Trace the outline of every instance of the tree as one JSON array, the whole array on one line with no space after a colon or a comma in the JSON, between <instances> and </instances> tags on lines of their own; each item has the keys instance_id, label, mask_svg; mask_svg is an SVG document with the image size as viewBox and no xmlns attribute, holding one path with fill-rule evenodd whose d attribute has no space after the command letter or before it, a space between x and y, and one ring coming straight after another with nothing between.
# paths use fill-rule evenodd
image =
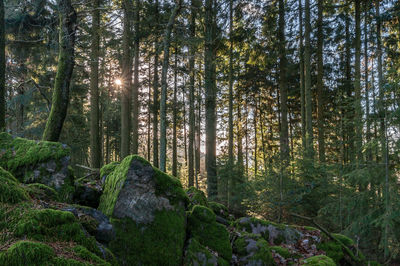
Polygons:
<instances>
[{"instance_id":1,"label":"tree","mask_svg":"<svg viewBox=\"0 0 400 266\"><path fill-rule=\"evenodd\" d=\"M101 164L101 151L100 134L99 107L99 88L98 83L99 75L99 58L100 38L99 34L100 26L100 12L99 8L100 0L92 0L92 26L91 61L90 84L91 115L90 126L91 166L94 168L100 168Z\"/></svg>"},{"instance_id":2,"label":"tree","mask_svg":"<svg viewBox=\"0 0 400 266\"><path fill-rule=\"evenodd\" d=\"M323 41L324 37L323 30L323 0L318 0L318 9L317 32L317 67L318 71L317 76L317 101L318 105L317 109L318 133L318 140L319 162L325 162L325 148L324 125L324 93L323 74L324 70L323 61Z\"/></svg>"},{"instance_id":3,"label":"tree","mask_svg":"<svg viewBox=\"0 0 400 266\"><path fill-rule=\"evenodd\" d=\"M314 153L313 144L313 137L312 114L312 105L311 82L311 46L310 35L311 31L310 16L310 0L305 0L305 49L304 58L305 80L305 106L306 128L306 157L313 158Z\"/></svg>"},{"instance_id":4,"label":"tree","mask_svg":"<svg viewBox=\"0 0 400 266\"><path fill-rule=\"evenodd\" d=\"M135 0L134 23L134 27L135 31L134 40L134 48L133 46L134 52L134 77L132 99L133 110L132 123L132 154L138 154L139 142L138 144L139 132L139 108L140 110L139 101L139 86L140 88L139 79L139 68L140 60L139 62L140 52L139 50L140 46L140 0Z\"/></svg>"},{"instance_id":5,"label":"tree","mask_svg":"<svg viewBox=\"0 0 400 266\"><path fill-rule=\"evenodd\" d=\"M160 170L166 172L166 153L167 143L166 134L167 130L166 119L166 113L167 91L167 77L169 65L170 44L171 40L171 34L174 24L176 17L177 17L182 6L182 0L177 0L174 8L171 13L167 26L164 33L163 48L163 54L164 56L163 61L161 83L161 90L160 113Z\"/></svg>"},{"instance_id":6,"label":"tree","mask_svg":"<svg viewBox=\"0 0 400 266\"><path fill-rule=\"evenodd\" d=\"M355 150L357 158L357 162L361 164L363 160L362 153L362 144L363 122L362 124L363 119L362 115L361 98L361 64L360 66L361 60L361 41L360 12L361 14L360 7L360 0L355 0L355 67L354 88L355 94L354 105L355 113Z\"/></svg>"},{"instance_id":7,"label":"tree","mask_svg":"<svg viewBox=\"0 0 400 266\"><path fill-rule=\"evenodd\" d=\"M69 93L72 74L75 62L74 59L74 51L77 15L72 5L70 0L58 0L60 22L59 39L59 53L57 71L54 87L51 110L46 125L42 138L43 140L52 141L58 141L60 136L64 121L67 114L67 110L69 101Z\"/></svg>"},{"instance_id":8,"label":"tree","mask_svg":"<svg viewBox=\"0 0 400 266\"><path fill-rule=\"evenodd\" d=\"M0 3L0 132L6 129L5 115L6 111L5 92L6 92L5 83L5 71L6 67L5 60L5 33L4 12L4 0L1 0Z\"/></svg>"},{"instance_id":9,"label":"tree","mask_svg":"<svg viewBox=\"0 0 400 266\"><path fill-rule=\"evenodd\" d=\"M159 114L159 110L160 106L159 101L159 78L158 74L159 60L159 49L158 36L159 18L159 10L158 12L159 4L157 0L155 2L155 17L156 25L155 30L154 53L154 75L153 80L154 78L153 85L153 124L153 163L155 167L159 167L159 136L158 132Z\"/></svg>"}]
</instances>

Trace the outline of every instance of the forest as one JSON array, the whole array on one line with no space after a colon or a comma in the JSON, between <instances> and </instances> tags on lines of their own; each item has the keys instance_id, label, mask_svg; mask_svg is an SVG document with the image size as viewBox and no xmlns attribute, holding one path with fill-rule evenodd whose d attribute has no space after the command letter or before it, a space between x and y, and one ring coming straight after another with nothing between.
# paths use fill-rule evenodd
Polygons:
<instances>
[{"instance_id":1,"label":"forest","mask_svg":"<svg viewBox=\"0 0 400 266\"><path fill-rule=\"evenodd\" d=\"M400 2L395 0L43 0L0 0L0 176L0 193L8 197L2 184L12 184L29 194L35 204L42 200L29 183L42 183L58 189L58 180L38 182L32 180L43 174L42 168L51 173L44 150L51 152L57 169L64 165L62 157L69 159L68 171L73 172L72 184L85 183L83 191L96 188L96 204L84 204L120 220L111 222L116 229L122 222L120 206L129 203L116 201L115 196L140 193L148 162L154 166L156 187L166 172L165 186L176 186L175 179L189 193L207 197L205 205L214 210L217 222L227 226L230 218L246 216L279 224L314 226L341 245L338 252L344 252L343 258L329 255L335 252L320 248L339 265L400 265ZM11 224L8 203L0 197L0 265L29 265L29 259L14 262L10 259L13 239L22 238L16 232L11 239L3 223ZM218 262L201 265L274 265L299 265L307 261L291 259L273 250L274 264L242 264L204 242L204 238L198 238L197 244L217 252ZM109 247L117 259L117 265L168 265L160 261L134 260L111 240ZM126 181L125 187L132 186L131 192L114 192L120 181L129 178L132 171L143 177L136 186ZM175 209L182 196L179 188L165 194ZM148 199L157 208L164 206L155 187L157 197ZM74 252L61 255L72 260L83 251L75 246ZM222 219L215 210L216 205L231 214ZM233 253L240 259L240 251L231 235ZM153 215L139 212L141 205L136 210L142 222ZM188 259L188 247L182 265L199 265ZM190 233L195 237L196 230L188 215ZM49 243L33 234L29 239ZM91 264L105 265L94 259L86 259ZM339 236L352 241L350 248ZM53 265L70 265L57 260ZM89 246L73 240L91 252ZM21 207L26 211L40 207ZM332 265L321 262L308 265ZM117 181L108 181L110 175ZM190 212L194 217L196 206Z\"/></svg>"}]
</instances>

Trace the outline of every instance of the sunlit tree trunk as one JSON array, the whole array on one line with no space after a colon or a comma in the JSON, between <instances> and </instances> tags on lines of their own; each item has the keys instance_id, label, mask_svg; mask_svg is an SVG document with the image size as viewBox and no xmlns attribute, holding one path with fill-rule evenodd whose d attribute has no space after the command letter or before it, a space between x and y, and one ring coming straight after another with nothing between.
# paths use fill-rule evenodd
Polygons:
<instances>
[{"instance_id":1,"label":"sunlit tree trunk","mask_svg":"<svg viewBox=\"0 0 400 266\"><path fill-rule=\"evenodd\" d=\"M178 63L177 56L177 45L175 45L174 54L174 78L173 99L173 124L172 149L172 175L176 177L177 175L177 166L178 162L177 155L177 121L178 111L177 104L178 106L177 95L177 86L178 66L177 61Z\"/></svg>"},{"instance_id":2,"label":"sunlit tree trunk","mask_svg":"<svg viewBox=\"0 0 400 266\"><path fill-rule=\"evenodd\" d=\"M91 166L94 168L100 168L101 164L101 153L100 128L99 100L99 54L100 38L99 34L100 26L100 0L92 0L92 32L91 55L91 61L90 84L91 116L90 127Z\"/></svg>"},{"instance_id":3,"label":"sunlit tree trunk","mask_svg":"<svg viewBox=\"0 0 400 266\"><path fill-rule=\"evenodd\" d=\"M361 38L360 15L361 12L360 7L360 0L355 0L355 70L354 85L355 97L354 101L355 117L354 122L355 120L355 150L357 158L357 162L361 164L363 160L362 149L362 136L363 131L361 99L361 68L360 64L361 56Z\"/></svg>"},{"instance_id":4,"label":"sunlit tree trunk","mask_svg":"<svg viewBox=\"0 0 400 266\"><path fill-rule=\"evenodd\" d=\"M325 162L325 146L324 125L324 92L323 75L324 71L323 60L323 42L324 38L323 31L323 0L318 0L318 9L317 32L317 91L317 110L318 132L318 146L319 162Z\"/></svg>"},{"instance_id":5,"label":"sunlit tree trunk","mask_svg":"<svg viewBox=\"0 0 400 266\"><path fill-rule=\"evenodd\" d=\"M52 105L50 113L43 135L43 140L54 141L58 141L60 136L63 125L67 112L69 97L70 84L74 65L74 51L77 15L69 0L58 0L60 26L59 33L59 56L52 100Z\"/></svg>"},{"instance_id":6,"label":"sunlit tree trunk","mask_svg":"<svg viewBox=\"0 0 400 266\"><path fill-rule=\"evenodd\" d=\"M139 99L139 88L140 84L139 84L140 50L140 0L135 0L134 26L135 31L134 38L134 77L132 99L132 105L133 113L132 120L132 154L138 154L139 142L138 144L139 134L139 112L140 108Z\"/></svg>"},{"instance_id":7,"label":"sunlit tree trunk","mask_svg":"<svg viewBox=\"0 0 400 266\"><path fill-rule=\"evenodd\" d=\"M159 78L158 73L159 57L159 53L158 49L159 45L157 37L158 31L155 31L156 38L154 44L155 53L154 58L154 74L153 80L154 78L153 85L153 106L152 110L153 114L153 164L155 167L159 167L159 136L158 132L159 114L159 106L160 108L159 99ZM159 14L158 9L159 5L158 0L156 0L155 8L156 26L156 30L159 26L159 18L158 20Z\"/></svg>"},{"instance_id":8,"label":"sunlit tree trunk","mask_svg":"<svg viewBox=\"0 0 400 266\"><path fill-rule=\"evenodd\" d=\"M299 62L300 68L299 66L300 72L300 94L301 100L300 98L301 106L301 130L302 148L305 149L306 145L306 129L305 108L305 93L304 88L305 90L304 69L304 54L303 33L303 15L302 0L299 0L299 36L300 34L299 43Z\"/></svg>"}]
</instances>

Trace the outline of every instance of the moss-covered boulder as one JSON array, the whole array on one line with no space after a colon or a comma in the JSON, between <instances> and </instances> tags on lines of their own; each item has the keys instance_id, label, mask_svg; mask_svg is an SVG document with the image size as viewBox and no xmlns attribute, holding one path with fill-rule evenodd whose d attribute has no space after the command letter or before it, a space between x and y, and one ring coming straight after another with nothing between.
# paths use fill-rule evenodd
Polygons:
<instances>
[{"instance_id":1,"label":"moss-covered boulder","mask_svg":"<svg viewBox=\"0 0 400 266\"><path fill-rule=\"evenodd\" d=\"M222 218L229 219L229 212L226 206L220 203L212 201L211 200L208 204L209 208L212 209L215 214L222 217Z\"/></svg>"},{"instance_id":2,"label":"moss-covered boulder","mask_svg":"<svg viewBox=\"0 0 400 266\"><path fill-rule=\"evenodd\" d=\"M70 159L70 150L67 146L60 143L41 141L35 141L17 137L15 138L4 132L0 134L0 166L12 173L21 183L40 183L54 188L58 191L62 191L64 196L68 196L72 189L72 177L69 171L68 167Z\"/></svg>"},{"instance_id":3,"label":"moss-covered boulder","mask_svg":"<svg viewBox=\"0 0 400 266\"><path fill-rule=\"evenodd\" d=\"M99 210L110 217L116 231L116 238L110 242L109 246L118 258L121 264L130 265L180 265L182 260L186 226L185 208L188 203L188 199L179 180L164 173L153 167L143 158L136 156L127 156L106 179L103 195L100 200Z\"/></svg>"},{"instance_id":4,"label":"moss-covered boulder","mask_svg":"<svg viewBox=\"0 0 400 266\"><path fill-rule=\"evenodd\" d=\"M104 165L100 170L100 176L101 184L104 185L105 183L105 181L108 175L110 175L120 163L121 162L111 162L111 163Z\"/></svg>"},{"instance_id":5,"label":"moss-covered boulder","mask_svg":"<svg viewBox=\"0 0 400 266\"><path fill-rule=\"evenodd\" d=\"M273 260L272 254L269 248L268 242L259 235L243 233L235 240L234 245L234 252L237 257L237 263L240 265L275 265L274 258Z\"/></svg>"},{"instance_id":6,"label":"moss-covered boulder","mask_svg":"<svg viewBox=\"0 0 400 266\"><path fill-rule=\"evenodd\" d=\"M37 183L31 183L33 184L28 184L24 186L25 189L30 196L32 198L45 201L47 202L50 201L55 201L59 200L59 196L57 191L54 189L50 187L43 184Z\"/></svg>"},{"instance_id":7,"label":"moss-covered boulder","mask_svg":"<svg viewBox=\"0 0 400 266\"><path fill-rule=\"evenodd\" d=\"M317 244L317 248L324 251L328 257L334 260L335 264L342 264L346 262L345 256L348 256L340 243L336 242L339 241L347 247L349 252L351 252L354 258L348 258L346 259L363 261L366 259L360 251L358 257L353 254L357 254L357 251L354 245L354 241L348 237L344 235L340 234L332 234L333 236L338 241L333 240L324 235L320 243Z\"/></svg>"},{"instance_id":8,"label":"moss-covered boulder","mask_svg":"<svg viewBox=\"0 0 400 266\"><path fill-rule=\"evenodd\" d=\"M191 210L193 206L197 205L201 205L207 207L209 207L208 203L207 198L204 192L194 187L191 187L186 190L186 193L189 199L190 204L189 205L189 210Z\"/></svg>"},{"instance_id":9,"label":"moss-covered boulder","mask_svg":"<svg viewBox=\"0 0 400 266\"><path fill-rule=\"evenodd\" d=\"M0 167L0 202L3 203L19 203L19 202L27 200L29 198L28 195L25 190L21 187L19 183L13 175L7 171Z\"/></svg>"},{"instance_id":10,"label":"moss-covered boulder","mask_svg":"<svg viewBox=\"0 0 400 266\"><path fill-rule=\"evenodd\" d=\"M324 255L317 255L319 256L314 256L304 260L303 263L304 265L315 266L336 266L336 264L331 258Z\"/></svg>"},{"instance_id":11,"label":"moss-covered boulder","mask_svg":"<svg viewBox=\"0 0 400 266\"><path fill-rule=\"evenodd\" d=\"M190 236L198 241L202 245L207 247L211 250L215 252L218 256L222 258L228 262L230 262L232 258L232 250L229 237L229 234L227 230L223 225L216 222L216 216L211 209L204 206L199 205L195 205L192 210L189 214L188 219L188 228Z\"/></svg>"},{"instance_id":12,"label":"moss-covered boulder","mask_svg":"<svg viewBox=\"0 0 400 266\"><path fill-rule=\"evenodd\" d=\"M217 255L212 253L212 250L200 244L195 238L192 238L188 240L188 244L185 250L184 265L202 265L209 266L218 265L218 257Z\"/></svg>"},{"instance_id":13,"label":"moss-covered boulder","mask_svg":"<svg viewBox=\"0 0 400 266\"><path fill-rule=\"evenodd\" d=\"M281 243L290 244L295 244L302 237L302 233L296 229L294 227L282 224L277 224L272 222L259 219L251 217L242 217L235 222L235 227L240 231L255 234L259 234L272 245L280 245Z\"/></svg>"}]
</instances>

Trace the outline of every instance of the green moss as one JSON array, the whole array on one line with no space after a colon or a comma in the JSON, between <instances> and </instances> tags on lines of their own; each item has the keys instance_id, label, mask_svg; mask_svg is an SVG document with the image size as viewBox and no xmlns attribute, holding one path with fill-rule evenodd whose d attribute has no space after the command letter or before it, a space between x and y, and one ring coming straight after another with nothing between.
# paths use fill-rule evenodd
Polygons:
<instances>
[{"instance_id":1,"label":"green moss","mask_svg":"<svg viewBox=\"0 0 400 266\"><path fill-rule=\"evenodd\" d=\"M354 245L354 241L348 237L344 235L340 234L333 234L333 236L345 245L349 247L353 246Z\"/></svg>"},{"instance_id":2,"label":"green moss","mask_svg":"<svg viewBox=\"0 0 400 266\"><path fill-rule=\"evenodd\" d=\"M115 169L120 163L121 162L111 162L111 163L104 165L100 170L100 178L104 178L102 177L107 176L112 173Z\"/></svg>"},{"instance_id":3,"label":"green moss","mask_svg":"<svg viewBox=\"0 0 400 266\"><path fill-rule=\"evenodd\" d=\"M212 209L215 214L224 218L228 218L229 214L227 207L226 207L222 204L215 202L211 201L208 203L210 208Z\"/></svg>"},{"instance_id":4,"label":"green moss","mask_svg":"<svg viewBox=\"0 0 400 266\"><path fill-rule=\"evenodd\" d=\"M145 165L149 165L151 164L141 157L136 155L132 155L126 157L115 169L106 180L103 194L100 200L100 204L98 209L108 216L112 216L117 199L126 179L128 171L131 166L133 161L137 160L141 162ZM153 166L156 192L156 196L167 196L171 206L181 202L187 203L188 199L179 180L178 179L167 174L154 167Z\"/></svg>"},{"instance_id":5,"label":"green moss","mask_svg":"<svg viewBox=\"0 0 400 266\"><path fill-rule=\"evenodd\" d=\"M55 256L54 250L50 247L44 244L35 242L27 241L19 241L10 246L6 252L0 257L0 265L17 266L23 265L38 266L47 265L50 260Z\"/></svg>"},{"instance_id":6,"label":"green moss","mask_svg":"<svg viewBox=\"0 0 400 266\"><path fill-rule=\"evenodd\" d=\"M260 236L260 235L244 233L234 241L234 250L237 255L243 260L245 260L245 265L275 265L270 248L267 241Z\"/></svg>"},{"instance_id":7,"label":"green moss","mask_svg":"<svg viewBox=\"0 0 400 266\"><path fill-rule=\"evenodd\" d=\"M343 259L344 255L342 248L337 242L333 241L325 241L317 245L317 248L326 252L326 255L331 258L337 263L339 264L342 259Z\"/></svg>"},{"instance_id":8,"label":"green moss","mask_svg":"<svg viewBox=\"0 0 400 266\"><path fill-rule=\"evenodd\" d=\"M50 201L51 200L57 201L58 199L58 193L52 188L43 184L37 183L33 183L31 184L27 184L25 187L26 190L31 197L34 198L42 200Z\"/></svg>"},{"instance_id":9,"label":"green moss","mask_svg":"<svg viewBox=\"0 0 400 266\"><path fill-rule=\"evenodd\" d=\"M86 266L91 265L88 263L84 263L79 261L73 260L75 259L70 259L62 257L57 257L53 259L50 264L53 266Z\"/></svg>"},{"instance_id":10,"label":"green moss","mask_svg":"<svg viewBox=\"0 0 400 266\"><path fill-rule=\"evenodd\" d=\"M280 246L273 246L269 248L274 251L284 258L286 259L289 258L298 258L299 256L293 254L292 255L288 249Z\"/></svg>"},{"instance_id":11,"label":"green moss","mask_svg":"<svg viewBox=\"0 0 400 266\"><path fill-rule=\"evenodd\" d=\"M110 266L111 264L105 261L96 255L86 249L85 247L78 245L73 248L75 254L79 257L97 265L106 266Z\"/></svg>"},{"instance_id":12,"label":"green moss","mask_svg":"<svg viewBox=\"0 0 400 266\"><path fill-rule=\"evenodd\" d=\"M193 238L199 241L199 243L203 245L208 247L219 254L223 258L230 261L232 257L232 250L229 239L229 233L223 225L219 224L215 221L215 214L211 210L203 206L197 205L193 207L193 211L189 213L188 222L189 230Z\"/></svg>"},{"instance_id":13,"label":"green moss","mask_svg":"<svg viewBox=\"0 0 400 266\"><path fill-rule=\"evenodd\" d=\"M206 196L204 192L194 187L191 187L186 190L186 195L188 196L190 204L189 209L195 205L201 205L207 207L209 207L209 204L207 200Z\"/></svg>"},{"instance_id":14,"label":"green moss","mask_svg":"<svg viewBox=\"0 0 400 266\"><path fill-rule=\"evenodd\" d=\"M0 166L0 202L5 203L18 203L29 199L28 195L15 178L8 172L2 168Z\"/></svg>"},{"instance_id":15,"label":"green moss","mask_svg":"<svg viewBox=\"0 0 400 266\"><path fill-rule=\"evenodd\" d=\"M185 217L172 211L163 210L155 212L155 218L153 222L146 226L141 226L137 224L129 218L119 219L112 219L112 222L116 229L116 238L109 243L109 247L119 259L121 264L126 265L180 265L185 238Z\"/></svg>"},{"instance_id":16,"label":"green moss","mask_svg":"<svg viewBox=\"0 0 400 266\"><path fill-rule=\"evenodd\" d=\"M18 168L22 166L26 166L35 165L41 162L45 162L51 159L57 160L69 155L71 150L61 143L42 141L39 142L22 138L14 138L10 135L6 133L2 132L0 135L0 151L2 151L0 154L0 166L1 166L9 170L10 172L15 173Z\"/></svg>"},{"instance_id":17,"label":"green moss","mask_svg":"<svg viewBox=\"0 0 400 266\"><path fill-rule=\"evenodd\" d=\"M196 239L192 238L188 241L188 245L185 252L184 265L198 265L211 266L215 265L218 261L218 258L214 255L205 247L200 244Z\"/></svg>"},{"instance_id":18,"label":"green moss","mask_svg":"<svg viewBox=\"0 0 400 266\"><path fill-rule=\"evenodd\" d=\"M335 262L330 258L324 255L317 255L319 256L314 256L307 259L303 261L304 263L304 265L317 266L336 266Z\"/></svg>"}]
</instances>

